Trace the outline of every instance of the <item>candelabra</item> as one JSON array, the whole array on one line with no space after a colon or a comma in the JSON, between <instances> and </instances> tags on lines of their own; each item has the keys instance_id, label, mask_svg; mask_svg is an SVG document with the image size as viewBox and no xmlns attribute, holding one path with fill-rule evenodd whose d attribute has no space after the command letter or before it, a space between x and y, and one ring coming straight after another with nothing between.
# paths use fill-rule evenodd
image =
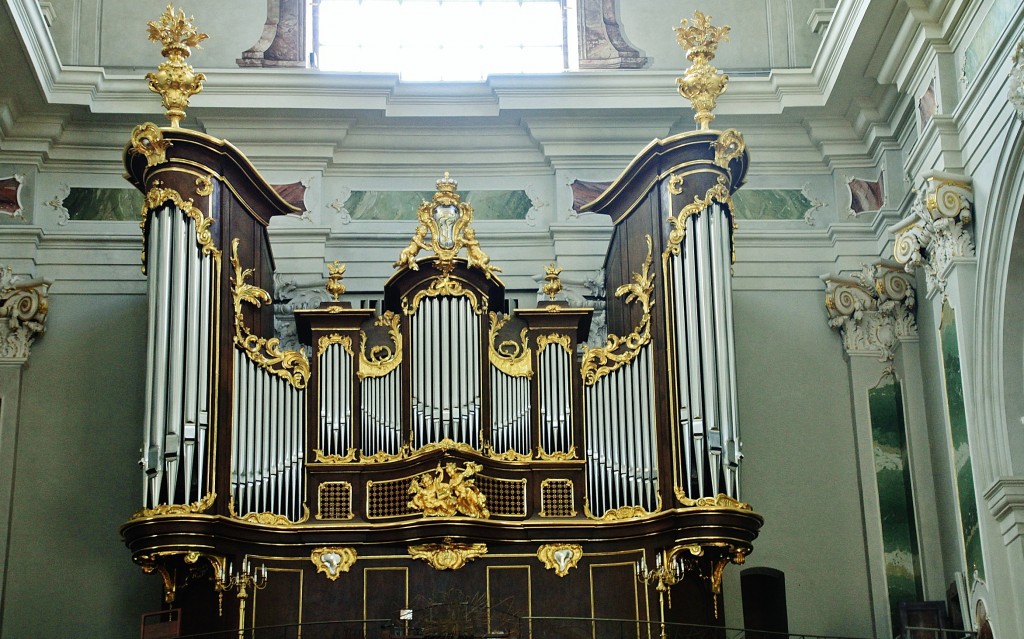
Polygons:
<instances>
[{"instance_id":1,"label":"candelabra","mask_svg":"<svg viewBox=\"0 0 1024 639\"><path fill-rule=\"evenodd\" d=\"M250 563L248 557L244 557L239 570L235 571L233 563L227 563L226 568L222 567L216 585L219 600L218 605L220 615L222 612L221 607L224 591L237 590L237 597L239 601L239 638L244 639L245 613L246 604L250 591L254 592L266 587L268 578L268 572L265 565L256 566Z\"/></svg>"},{"instance_id":2,"label":"candelabra","mask_svg":"<svg viewBox=\"0 0 1024 639\"><path fill-rule=\"evenodd\" d=\"M635 564L636 577L639 582L646 585L654 585L659 595L661 639L667 639L665 620L665 598L667 593L669 609L671 606L671 587L680 582L685 577L686 567L682 558L678 555L672 554L662 550L655 555L655 569L648 569L645 552Z\"/></svg>"}]
</instances>

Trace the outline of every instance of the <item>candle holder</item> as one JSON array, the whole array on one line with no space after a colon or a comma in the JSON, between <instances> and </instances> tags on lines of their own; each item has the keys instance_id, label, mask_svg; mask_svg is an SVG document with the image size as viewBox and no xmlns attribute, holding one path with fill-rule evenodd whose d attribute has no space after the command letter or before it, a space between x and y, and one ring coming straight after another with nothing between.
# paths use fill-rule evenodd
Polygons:
<instances>
[{"instance_id":1,"label":"candle holder","mask_svg":"<svg viewBox=\"0 0 1024 639\"><path fill-rule=\"evenodd\" d=\"M265 588L268 580L268 572L265 565L256 566L249 561L248 557L244 557L238 570L236 571L233 563L227 563L226 567L222 569L216 583L216 590L218 594L218 602L219 614L222 614L223 592L237 589L237 597L239 601L239 635L240 639L244 637L245 614L246 602L252 592Z\"/></svg>"},{"instance_id":2,"label":"candle holder","mask_svg":"<svg viewBox=\"0 0 1024 639\"><path fill-rule=\"evenodd\" d=\"M661 550L655 556L655 565L654 569L648 569L645 552L639 561L635 562L635 574L638 582L647 585L653 585L659 594L661 639L667 639L665 620L665 605L666 593L668 598L668 606L671 610L671 587L682 581L686 574L686 566L681 556L669 551Z\"/></svg>"}]
</instances>

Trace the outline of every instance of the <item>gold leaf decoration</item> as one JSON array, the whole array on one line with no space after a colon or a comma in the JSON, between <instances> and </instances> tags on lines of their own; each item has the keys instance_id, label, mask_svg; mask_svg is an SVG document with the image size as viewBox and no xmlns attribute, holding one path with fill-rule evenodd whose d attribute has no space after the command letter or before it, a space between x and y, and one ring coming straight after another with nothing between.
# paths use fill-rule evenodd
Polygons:
<instances>
[{"instance_id":1,"label":"gold leaf decoration","mask_svg":"<svg viewBox=\"0 0 1024 639\"><path fill-rule=\"evenodd\" d=\"M382 345L372 346L368 353L366 347L367 335L360 330L361 339L360 358L357 375L360 380L368 377L375 378L383 377L399 366L402 361L402 335L400 329L400 316L391 311L387 311L375 320L375 326L388 327L388 334L392 341L392 346Z\"/></svg>"},{"instance_id":2,"label":"gold leaf decoration","mask_svg":"<svg viewBox=\"0 0 1024 639\"><path fill-rule=\"evenodd\" d=\"M185 16L184 12L180 10L175 15L172 5L168 5L159 20L148 22L148 39L162 44L161 54L167 59L158 66L157 72L146 74L150 90L161 95L163 105L172 127L178 127L180 121L185 115L184 108L188 106L190 97L202 91L205 74L195 73L191 65L184 61L191 55L191 47L196 47L209 36L197 31L194 25L194 18Z\"/></svg>"},{"instance_id":3,"label":"gold leaf decoration","mask_svg":"<svg viewBox=\"0 0 1024 639\"><path fill-rule=\"evenodd\" d=\"M555 266L557 265L553 262L545 267L545 283L542 288L542 292L549 297L549 300L554 301L556 297L563 289L559 275L563 269Z\"/></svg>"},{"instance_id":4,"label":"gold leaf decoration","mask_svg":"<svg viewBox=\"0 0 1024 639\"><path fill-rule=\"evenodd\" d=\"M242 269L238 256L239 238L234 238L231 243L232 253L230 260L234 271L232 291L235 315L234 319L235 329L234 344L242 349L250 360L265 370L280 377L297 389L305 389L310 375L309 361L301 351L281 350L279 338L262 338L252 334L249 328L245 326L242 306L243 302L259 307L264 303L271 303L271 296L264 290L245 281L253 275L253 269Z\"/></svg>"},{"instance_id":5,"label":"gold leaf decoration","mask_svg":"<svg viewBox=\"0 0 1024 639\"><path fill-rule=\"evenodd\" d=\"M456 570L462 568L469 562L487 553L487 546L482 543L469 544L461 543L456 543L450 538L446 538L441 544L414 545L409 547L409 553L412 558L427 561L435 570Z\"/></svg>"},{"instance_id":6,"label":"gold leaf decoration","mask_svg":"<svg viewBox=\"0 0 1024 639\"><path fill-rule=\"evenodd\" d=\"M489 362L501 371L510 376L532 378L533 374L532 362L533 354L527 343L527 333L528 329L524 327L520 333L520 341L507 340L494 345L500 331L508 322L511 318L507 315L490 312L489 317L491 323L488 342Z\"/></svg>"},{"instance_id":7,"label":"gold leaf decoration","mask_svg":"<svg viewBox=\"0 0 1024 639\"><path fill-rule=\"evenodd\" d=\"M133 153L145 156L147 160L147 168L166 162L166 150L173 144L164 138L161 130L156 124L149 122L135 126L131 134L129 150Z\"/></svg>"},{"instance_id":8,"label":"gold leaf decoration","mask_svg":"<svg viewBox=\"0 0 1024 639\"><path fill-rule=\"evenodd\" d=\"M695 499L688 498L683 489L677 486L674 490L677 500L685 507L708 508L726 508L751 511L752 509L750 505L739 501L723 493L720 493L714 497L702 497Z\"/></svg>"},{"instance_id":9,"label":"gold leaf decoration","mask_svg":"<svg viewBox=\"0 0 1024 639\"><path fill-rule=\"evenodd\" d=\"M537 345L538 351L543 351L548 345L559 345L567 353L572 354L571 341L571 336L562 334L552 333L550 334L543 334L537 337Z\"/></svg>"},{"instance_id":10,"label":"gold leaf decoration","mask_svg":"<svg viewBox=\"0 0 1024 639\"><path fill-rule=\"evenodd\" d=\"M708 189L703 196L695 196L693 202L684 206L677 215L667 217L670 228L667 247L664 255L679 255L681 251L681 246L686 234L686 222L688 218L698 216L703 212L714 202L718 202L727 206L731 212L733 205L725 175L720 175L715 185ZM730 242L734 247L734 234L730 233ZM679 189L676 194L682 193L680 180ZM735 249L731 258L735 261Z\"/></svg>"},{"instance_id":11,"label":"gold leaf decoration","mask_svg":"<svg viewBox=\"0 0 1024 639\"><path fill-rule=\"evenodd\" d=\"M216 493L212 492L195 502L190 504L164 504L158 505L152 508L145 508L133 514L129 520L134 520L151 517L170 516L178 516L203 513L211 507L216 497Z\"/></svg>"},{"instance_id":12,"label":"gold leaf decoration","mask_svg":"<svg viewBox=\"0 0 1024 639\"><path fill-rule=\"evenodd\" d=\"M201 249L203 255L211 255L218 259L222 253L215 247L210 229L213 222L212 216L204 216L203 212L195 206L192 198L184 199L179 192L173 189L162 187L160 180L154 180L154 185L146 194L142 209L142 220L140 224L144 237L148 236L148 226L150 218L149 212L161 206L166 202L170 201L183 213L194 221L196 226L196 242ZM142 254L143 272L145 272L146 262L146 254L144 250Z\"/></svg>"},{"instance_id":13,"label":"gold leaf decoration","mask_svg":"<svg viewBox=\"0 0 1024 639\"><path fill-rule=\"evenodd\" d=\"M477 315L483 314L486 310L486 298L481 305L475 293L464 287L460 281L446 274L433 279L428 287L417 292L410 304L406 299L402 300L403 311L404 315L412 315L417 311L420 301L427 297L450 296L463 296L469 299L471 305Z\"/></svg>"},{"instance_id":14,"label":"gold leaf decoration","mask_svg":"<svg viewBox=\"0 0 1024 639\"><path fill-rule=\"evenodd\" d=\"M357 456L357 449L353 448L349 448L344 456L336 454L326 454L320 449L314 449L315 462L320 463L335 464L350 463L355 461Z\"/></svg>"},{"instance_id":15,"label":"gold leaf decoration","mask_svg":"<svg viewBox=\"0 0 1024 639\"><path fill-rule=\"evenodd\" d=\"M408 504L409 508L422 512L425 517L449 517L460 514L475 518L488 519L490 514L486 507L486 498L475 484L475 480L471 477L482 469L482 465L467 461L465 469L458 469L454 462L448 462L442 470L440 463L433 472L424 473L411 482L408 491L412 497ZM444 481L447 473L448 480Z\"/></svg>"},{"instance_id":16,"label":"gold leaf decoration","mask_svg":"<svg viewBox=\"0 0 1024 639\"><path fill-rule=\"evenodd\" d=\"M332 333L325 336L321 336L318 340L317 358L322 356L329 346L336 344L340 345L350 357L354 355L351 337L342 335L337 333Z\"/></svg>"},{"instance_id":17,"label":"gold leaf decoration","mask_svg":"<svg viewBox=\"0 0 1024 639\"><path fill-rule=\"evenodd\" d=\"M715 116L713 112L717 99L727 89L729 76L720 73L710 62L715 56L719 42L728 39L729 26L717 27L710 24L711 17L695 10L693 22L684 18L676 29L678 44L687 50L686 57L692 64L687 70L685 76L677 79L677 86L679 93L690 101L695 112L694 119L701 130L707 130Z\"/></svg>"},{"instance_id":18,"label":"gold leaf decoration","mask_svg":"<svg viewBox=\"0 0 1024 639\"><path fill-rule=\"evenodd\" d=\"M312 562L317 568L318 574L323 573L332 581L336 580L342 572L348 572L357 560L357 551L351 547L321 547L313 550L310 557Z\"/></svg>"},{"instance_id":19,"label":"gold leaf decoration","mask_svg":"<svg viewBox=\"0 0 1024 639\"><path fill-rule=\"evenodd\" d=\"M557 577L565 577L571 568L575 568L583 555L582 545L574 544L564 544L545 544L538 548L537 557L543 562L545 569L554 570Z\"/></svg>"},{"instance_id":20,"label":"gold leaf decoration","mask_svg":"<svg viewBox=\"0 0 1024 639\"><path fill-rule=\"evenodd\" d=\"M328 280L325 286L326 291L330 294L335 302L339 301L339 296L345 293L347 289L345 285L341 282L346 270L346 265L345 265L336 260L327 266L329 273Z\"/></svg>"},{"instance_id":21,"label":"gold leaf decoration","mask_svg":"<svg viewBox=\"0 0 1024 639\"><path fill-rule=\"evenodd\" d=\"M569 451L556 451L549 453L544 450L542 446L538 446L538 459L542 461L567 461L577 459L577 454L576 445L571 445Z\"/></svg>"}]
</instances>

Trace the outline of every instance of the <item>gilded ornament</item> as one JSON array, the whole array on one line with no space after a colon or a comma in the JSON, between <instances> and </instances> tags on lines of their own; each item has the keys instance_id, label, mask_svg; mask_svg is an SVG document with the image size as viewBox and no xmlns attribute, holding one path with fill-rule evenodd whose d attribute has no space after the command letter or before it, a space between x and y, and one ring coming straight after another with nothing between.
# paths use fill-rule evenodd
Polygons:
<instances>
[{"instance_id":1,"label":"gilded ornament","mask_svg":"<svg viewBox=\"0 0 1024 639\"><path fill-rule=\"evenodd\" d=\"M392 346L382 345L377 345L370 348L368 353L366 345L367 335L360 330L361 344L357 377L362 380L368 377L375 378L383 377L398 367L402 361L402 336L400 328L400 316L392 311L387 311L375 320L375 326L388 327L388 334L392 342Z\"/></svg>"},{"instance_id":2,"label":"gilded ornament","mask_svg":"<svg viewBox=\"0 0 1024 639\"><path fill-rule=\"evenodd\" d=\"M734 129L728 129L720 133L718 137L711 145L715 150L715 157L714 164L724 169L727 169L732 160L742 156L745 150L745 142L741 133Z\"/></svg>"},{"instance_id":3,"label":"gilded ornament","mask_svg":"<svg viewBox=\"0 0 1024 639\"><path fill-rule=\"evenodd\" d=\"M321 547L313 550L310 559L317 568L317 573L324 573L332 581L336 581L342 572L349 572L357 559L357 551L351 547Z\"/></svg>"},{"instance_id":4,"label":"gilded ornament","mask_svg":"<svg viewBox=\"0 0 1024 639\"><path fill-rule=\"evenodd\" d=\"M731 211L733 204L726 177L720 174L715 185L708 189L703 196L695 196L693 202L683 207L677 215L667 217L670 228L667 247L664 255L680 255L682 242L686 235L686 223L689 218L698 216L702 213L714 202L718 202L727 206ZM673 191L674 194L682 194L682 180L680 179L678 192ZM730 234L730 243L734 245L734 235ZM733 248L733 261L735 261L735 252ZM670 191L672 190L670 177Z\"/></svg>"},{"instance_id":5,"label":"gilded ornament","mask_svg":"<svg viewBox=\"0 0 1024 639\"><path fill-rule=\"evenodd\" d=\"M432 251L435 255L434 262L441 273L448 274L453 270L455 257L465 247L469 266L483 271L488 279L492 279L501 269L491 264L490 259L482 250L471 226L474 211L468 203L461 202L461 196L455 192L458 183L445 172L444 177L436 182L437 190L430 202L423 201L417 212L418 226L408 247L402 251L399 258L394 264L395 268L418 270L417 256L420 250Z\"/></svg>"},{"instance_id":6,"label":"gilded ornament","mask_svg":"<svg viewBox=\"0 0 1024 639\"><path fill-rule=\"evenodd\" d=\"M207 176L200 176L195 179L196 189L196 194L200 196L210 196L213 192L213 184L211 178Z\"/></svg>"},{"instance_id":7,"label":"gilded ornament","mask_svg":"<svg viewBox=\"0 0 1024 639\"><path fill-rule=\"evenodd\" d=\"M52 281L45 279L24 280L14 275L12 267L0 264L0 358L27 360L33 340L45 331L45 326L48 313L48 290Z\"/></svg>"},{"instance_id":8,"label":"gilded ornament","mask_svg":"<svg viewBox=\"0 0 1024 639\"><path fill-rule=\"evenodd\" d=\"M180 121L185 115L184 109L188 106L190 97L202 91L202 84L206 77L201 73L195 73L193 67L184 60L191 55L191 47L198 47L202 41L208 38L207 34L198 32L194 25L194 17L187 18L181 9L176 16L170 3L158 20L148 22L148 36L150 40L162 44L161 54L167 59L158 66L157 72L146 74L150 90L161 95L165 113L173 127L178 127Z\"/></svg>"},{"instance_id":9,"label":"gilded ornament","mask_svg":"<svg viewBox=\"0 0 1024 639\"><path fill-rule=\"evenodd\" d=\"M717 27L710 24L710 17L699 11L695 11L692 23L686 19L682 20L679 27L675 29L679 45L687 50L686 57L692 63L684 77L676 79L679 93L690 101L695 111L694 119L701 130L707 130L715 116L713 112L718 97L726 91L728 84L728 76L720 73L710 62L715 56L719 42L728 40L729 26Z\"/></svg>"},{"instance_id":10,"label":"gilded ornament","mask_svg":"<svg viewBox=\"0 0 1024 639\"><path fill-rule=\"evenodd\" d=\"M549 453L544 450L543 446L539 445L537 457L540 461L568 461L577 459L577 451L575 445L571 445L569 451L556 451Z\"/></svg>"},{"instance_id":11,"label":"gilded ornament","mask_svg":"<svg viewBox=\"0 0 1024 639\"><path fill-rule=\"evenodd\" d=\"M314 461L318 463L336 464L351 463L356 461L357 455L357 449L353 448L349 448L344 456L336 454L324 454L321 449L314 449Z\"/></svg>"},{"instance_id":12,"label":"gilded ornament","mask_svg":"<svg viewBox=\"0 0 1024 639\"><path fill-rule=\"evenodd\" d=\"M452 296L463 296L468 299L476 314L480 315L486 312L486 298L482 305L475 294L470 290L464 287L460 281L446 273L433 279L428 287L417 292L410 304L406 299L402 299L403 314L408 315L415 314L421 300L427 297Z\"/></svg>"},{"instance_id":13,"label":"gilded ornament","mask_svg":"<svg viewBox=\"0 0 1024 639\"><path fill-rule=\"evenodd\" d=\"M129 150L133 153L145 156L147 161L147 168L166 162L166 150L173 144L164 138L161 130L156 124L149 122L136 126L131 133Z\"/></svg>"},{"instance_id":14,"label":"gilded ornament","mask_svg":"<svg viewBox=\"0 0 1024 639\"><path fill-rule=\"evenodd\" d=\"M529 453L519 453L511 448L502 453L496 453L493 449L488 446L486 450L486 454L490 458L502 461L515 462L524 462L532 460L532 455Z\"/></svg>"},{"instance_id":15,"label":"gilded ornament","mask_svg":"<svg viewBox=\"0 0 1024 639\"><path fill-rule=\"evenodd\" d=\"M455 462L448 462L443 469L439 463L435 471L424 473L411 482L408 491L412 497L408 504L409 508L422 512L425 517L451 517L458 513L475 518L487 519L491 516L486 507L486 498L475 484L475 480L471 477L482 469L482 465L467 461L465 469L457 469ZM446 473L449 481L444 481Z\"/></svg>"},{"instance_id":16,"label":"gilded ornament","mask_svg":"<svg viewBox=\"0 0 1024 639\"><path fill-rule=\"evenodd\" d=\"M752 511L751 505L739 501L723 493L720 493L714 497L701 497L696 499L692 499L686 496L685 490L677 486L674 490L677 499L683 507L710 508L726 508Z\"/></svg>"},{"instance_id":17,"label":"gilded ornament","mask_svg":"<svg viewBox=\"0 0 1024 639\"><path fill-rule=\"evenodd\" d=\"M199 500L190 504L161 504L151 508L145 508L135 513L130 517L130 521L149 517L174 516L197 514L203 513L211 507L216 497L216 493L211 492Z\"/></svg>"},{"instance_id":18,"label":"gilded ornament","mask_svg":"<svg viewBox=\"0 0 1024 639\"><path fill-rule=\"evenodd\" d=\"M549 334L542 334L537 337L537 348L539 352L543 350L550 345L560 345L567 354L572 354L571 339L570 335L565 335L554 333Z\"/></svg>"},{"instance_id":19,"label":"gilded ornament","mask_svg":"<svg viewBox=\"0 0 1024 639\"><path fill-rule=\"evenodd\" d=\"M339 302L339 296L345 293L348 288L341 282L346 269L345 265L336 260L327 266L329 273L328 280L325 286L326 291L332 296L334 302Z\"/></svg>"},{"instance_id":20,"label":"gilded ornament","mask_svg":"<svg viewBox=\"0 0 1024 639\"><path fill-rule=\"evenodd\" d=\"M371 464L392 462L407 458L410 455L407 447L403 446L398 453L392 454L382 451L370 455L360 454L360 462Z\"/></svg>"},{"instance_id":21,"label":"gilded ornament","mask_svg":"<svg viewBox=\"0 0 1024 639\"><path fill-rule=\"evenodd\" d=\"M557 265L553 262L545 267L545 283L542 288L542 292L548 296L549 300L554 301L556 297L563 289L559 275L563 269L555 266Z\"/></svg>"},{"instance_id":22,"label":"gilded ornament","mask_svg":"<svg viewBox=\"0 0 1024 639\"><path fill-rule=\"evenodd\" d=\"M640 506L624 506L606 511L600 518L595 517L587 511L588 517L602 521L616 521L639 518L652 514Z\"/></svg>"},{"instance_id":23,"label":"gilded ornament","mask_svg":"<svg viewBox=\"0 0 1024 639\"><path fill-rule=\"evenodd\" d=\"M144 237L147 235L147 230L150 217L149 211L158 208L168 201L172 202L180 211L195 222L196 230L196 242L201 249L203 255L211 255L218 259L221 253L214 245L211 229L213 222L213 216L204 216L203 212L195 206L192 198L184 199L176 190L160 186L160 181L155 180L154 185L146 194L142 210L142 220L140 224ZM144 272L146 261L145 251L142 255Z\"/></svg>"},{"instance_id":24,"label":"gilded ornament","mask_svg":"<svg viewBox=\"0 0 1024 639\"><path fill-rule=\"evenodd\" d=\"M487 550L486 544L480 543L470 544L456 543L450 538L445 538L441 544L429 544L409 546L409 555L414 559L421 559L427 561L435 570L456 570L462 568L469 562L486 554Z\"/></svg>"},{"instance_id":25,"label":"gilded ornament","mask_svg":"<svg viewBox=\"0 0 1024 639\"><path fill-rule=\"evenodd\" d=\"M144 574L151 574L156 571L161 577L163 582L164 598L164 603L169 604L173 604L176 597L176 584L174 575L163 565L147 558L140 558L140 566Z\"/></svg>"},{"instance_id":26,"label":"gilded ornament","mask_svg":"<svg viewBox=\"0 0 1024 639\"><path fill-rule=\"evenodd\" d=\"M352 344L352 340L350 336L344 336L337 333L332 333L325 336L321 336L318 340L317 358L322 356L329 346L337 344L341 346L350 357L354 355Z\"/></svg>"},{"instance_id":27,"label":"gilded ornament","mask_svg":"<svg viewBox=\"0 0 1024 639\"><path fill-rule=\"evenodd\" d=\"M615 292L616 297L624 296L627 304L638 302L642 305L643 313L639 326L631 333L624 337L609 333L605 346L600 348L585 348L581 368L584 383L589 386L593 385L602 377L633 361L639 353L641 348L650 342L651 307L654 303L654 275L651 271L653 245L652 238L649 234L646 238L648 247L647 256L639 272L635 272L631 283L620 286Z\"/></svg>"},{"instance_id":28,"label":"gilded ornament","mask_svg":"<svg viewBox=\"0 0 1024 639\"><path fill-rule=\"evenodd\" d=\"M527 328L521 329L519 342L512 340L501 341L496 347L495 342L501 329L507 324L511 317L507 315L491 312L489 316L490 320L490 327L488 343L489 362L508 376L533 378L533 369L532 364L533 354L527 343Z\"/></svg>"},{"instance_id":29,"label":"gilded ornament","mask_svg":"<svg viewBox=\"0 0 1024 639\"><path fill-rule=\"evenodd\" d=\"M235 510L234 505L234 497L229 502L229 514L231 518L259 525L278 527L289 527L298 525L306 522L309 518L310 513L308 507L303 504L303 514L298 521L291 521L287 516L271 512L252 512L245 515L238 515Z\"/></svg>"},{"instance_id":30,"label":"gilded ornament","mask_svg":"<svg viewBox=\"0 0 1024 639\"><path fill-rule=\"evenodd\" d=\"M470 453L477 453L478 451L470 445L462 442L457 442L448 437L446 437L436 442L430 442L417 449L418 454L428 453L436 450L447 451L453 450Z\"/></svg>"},{"instance_id":31,"label":"gilded ornament","mask_svg":"<svg viewBox=\"0 0 1024 639\"><path fill-rule=\"evenodd\" d=\"M545 544L538 548L537 556L546 569L553 570L558 577L565 577L570 569L576 567L583 554L582 546L575 544Z\"/></svg>"},{"instance_id":32,"label":"gilded ornament","mask_svg":"<svg viewBox=\"0 0 1024 639\"><path fill-rule=\"evenodd\" d=\"M301 351L281 350L279 338L262 338L255 336L245 325L241 306L243 302L259 307L264 303L271 303L271 297L266 291L245 281L253 275L253 269L242 269L238 257L238 239L234 238L231 243L232 253L230 260L234 271L232 291L235 315L234 320L235 329L234 344L242 349L250 360L265 370L284 379L297 389L305 389L310 375L309 361Z\"/></svg>"}]
</instances>

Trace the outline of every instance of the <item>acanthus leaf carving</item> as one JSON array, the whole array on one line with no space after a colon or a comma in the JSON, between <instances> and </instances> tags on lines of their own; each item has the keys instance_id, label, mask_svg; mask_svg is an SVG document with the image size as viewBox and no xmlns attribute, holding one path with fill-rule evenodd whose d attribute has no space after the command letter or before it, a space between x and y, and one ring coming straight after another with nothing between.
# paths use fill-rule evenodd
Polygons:
<instances>
[{"instance_id":1,"label":"acanthus leaf carving","mask_svg":"<svg viewBox=\"0 0 1024 639\"><path fill-rule=\"evenodd\" d=\"M48 290L53 281L39 278L24 280L14 275L11 267L0 264L0 359L28 360L31 345L36 337L44 332L48 308Z\"/></svg>"},{"instance_id":2,"label":"acanthus leaf carving","mask_svg":"<svg viewBox=\"0 0 1024 639\"><path fill-rule=\"evenodd\" d=\"M902 339L916 337L917 329L913 311L916 301L912 278L895 263L883 260L871 265L865 265L861 272L845 275L827 275L822 277L826 285L825 304L829 314L829 325L840 332L847 354L875 354L884 362L892 362L896 348Z\"/></svg>"}]
</instances>

